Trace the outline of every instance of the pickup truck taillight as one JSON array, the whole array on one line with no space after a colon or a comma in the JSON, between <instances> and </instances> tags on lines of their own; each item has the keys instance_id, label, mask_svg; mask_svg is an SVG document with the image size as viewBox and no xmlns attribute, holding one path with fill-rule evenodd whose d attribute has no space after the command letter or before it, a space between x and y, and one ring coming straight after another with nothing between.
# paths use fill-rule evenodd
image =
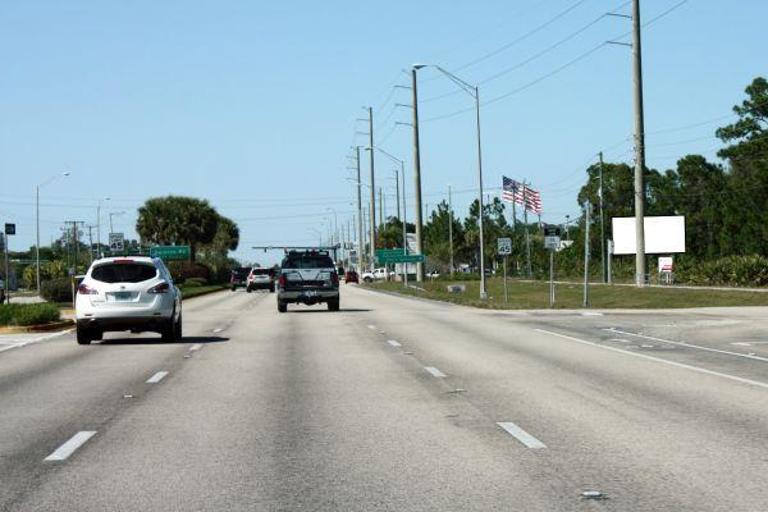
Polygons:
<instances>
[{"instance_id":1,"label":"pickup truck taillight","mask_svg":"<svg viewBox=\"0 0 768 512\"><path fill-rule=\"evenodd\" d=\"M147 293L154 294L161 294L168 293L170 290L170 285L166 282L164 282L157 285L150 289L149 289Z\"/></svg>"},{"instance_id":2,"label":"pickup truck taillight","mask_svg":"<svg viewBox=\"0 0 768 512\"><path fill-rule=\"evenodd\" d=\"M338 286L339 284L339 278L337 273L336 272L332 272L331 275L331 282L333 286Z\"/></svg>"},{"instance_id":3,"label":"pickup truck taillight","mask_svg":"<svg viewBox=\"0 0 768 512\"><path fill-rule=\"evenodd\" d=\"M88 286L84 284L80 284L77 289L78 294L87 295L96 295L99 293L96 289L88 287Z\"/></svg>"},{"instance_id":4,"label":"pickup truck taillight","mask_svg":"<svg viewBox=\"0 0 768 512\"><path fill-rule=\"evenodd\" d=\"M278 280L279 286L285 287L286 285L286 275L281 273Z\"/></svg>"}]
</instances>

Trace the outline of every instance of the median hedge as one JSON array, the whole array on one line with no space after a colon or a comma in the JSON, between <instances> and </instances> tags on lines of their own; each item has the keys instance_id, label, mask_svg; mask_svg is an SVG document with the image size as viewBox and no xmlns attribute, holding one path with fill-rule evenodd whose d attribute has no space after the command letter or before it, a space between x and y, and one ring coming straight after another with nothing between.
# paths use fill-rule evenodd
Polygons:
<instances>
[{"instance_id":1,"label":"median hedge","mask_svg":"<svg viewBox=\"0 0 768 512\"><path fill-rule=\"evenodd\" d=\"M60 312L57 306L53 304L43 303L35 304L4 304L0 305L0 326L27 326L43 324L60 321Z\"/></svg>"}]
</instances>

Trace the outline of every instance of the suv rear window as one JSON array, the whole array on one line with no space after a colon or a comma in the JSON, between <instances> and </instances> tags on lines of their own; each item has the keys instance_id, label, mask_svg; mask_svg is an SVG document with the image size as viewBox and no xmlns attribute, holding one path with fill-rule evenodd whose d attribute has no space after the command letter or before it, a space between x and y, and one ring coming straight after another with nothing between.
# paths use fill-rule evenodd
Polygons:
<instances>
[{"instance_id":1,"label":"suv rear window","mask_svg":"<svg viewBox=\"0 0 768 512\"><path fill-rule=\"evenodd\" d=\"M237 268L232 270L232 274L236 277L245 279L250 271L250 268L244 267L242 268Z\"/></svg>"},{"instance_id":2,"label":"suv rear window","mask_svg":"<svg viewBox=\"0 0 768 512\"><path fill-rule=\"evenodd\" d=\"M253 275L270 275L271 273L271 269L255 269L252 271Z\"/></svg>"},{"instance_id":3,"label":"suv rear window","mask_svg":"<svg viewBox=\"0 0 768 512\"><path fill-rule=\"evenodd\" d=\"M282 264L282 268L297 269L309 269L330 268L334 268L334 264L331 258L325 255L290 255L283 260Z\"/></svg>"},{"instance_id":4,"label":"suv rear window","mask_svg":"<svg viewBox=\"0 0 768 512\"><path fill-rule=\"evenodd\" d=\"M106 283L137 283L149 280L155 278L159 272L154 266L140 263L111 263L98 266L93 269L91 276L94 280L100 281Z\"/></svg>"}]
</instances>

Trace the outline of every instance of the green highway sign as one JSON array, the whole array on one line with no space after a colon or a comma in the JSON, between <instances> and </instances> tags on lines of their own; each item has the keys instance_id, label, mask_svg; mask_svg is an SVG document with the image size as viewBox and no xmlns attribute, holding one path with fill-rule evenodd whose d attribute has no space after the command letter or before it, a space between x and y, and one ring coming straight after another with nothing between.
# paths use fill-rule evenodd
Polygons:
<instances>
[{"instance_id":1,"label":"green highway sign","mask_svg":"<svg viewBox=\"0 0 768 512\"><path fill-rule=\"evenodd\" d=\"M396 254L391 254L382 256L377 254L377 264L383 265L387 264L402 263L422 263L426 261L426 257L422 254L407 254L407 255L402 252Z\"/></svg>"},{"instance_id":2,"label":"green highway sign","mask_svg":"<svg viewBox=\"0 0 768 512\"><path fill-rule=\"evenodd\" d=\"M170 261L189 260L191 257L191 251L189 246L155 246L150 248L150 256L159 258L165 261Z\"/></svg>"},{"instance_id":3,"label":"green highway sign","mask_svg":"<svg viewBox=\"0 0 768 512\"><path fill-rule=\"evenodd\" d=\"M393 249L380 249L376 250L376 254L377 258L387 258L392 257L403 256L405 253L403 248L397 248Z\"/></svg>"}]
</instances>

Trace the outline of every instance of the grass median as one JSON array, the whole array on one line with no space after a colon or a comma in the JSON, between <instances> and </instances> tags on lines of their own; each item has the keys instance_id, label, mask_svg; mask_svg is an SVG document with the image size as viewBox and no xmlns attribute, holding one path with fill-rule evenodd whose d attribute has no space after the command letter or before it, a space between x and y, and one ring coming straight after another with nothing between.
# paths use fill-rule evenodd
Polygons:
<instances>
[{"instance_id":1,"label":"grass median","mask_svg":"<svg viewBox=\"0 0 768 512\"><path fill-rule=\"evenodd\" d=\"M724 291L650 287L641 289L623 286L594 285L589 287L590 307L597 309L652 309L741 306L768 306L768 293L733 290ZM508 302L504 302L503 279L494 277L487 280L489 298L486 302L479 299L479 281L439 281L420 283L424 291L413 288L404 288L403 283L391 282L364 285L372 288L470 306L492 309L545 309L549 307L549 282L508 281ZM577 309L583 307L583 286L575 284L556 284L555 309ZM465 285L466 291L453 294L446 288L451 285Z\"/></svg>"},{"instance_id":2,"label":"grass median","mask_svg":"<svg viewBox=\"0 0 768 512\"><path fill-rule=\"evenodd\" d=\"M187 299L220 291L227 289L230 286L218 284L220 285L187 286L180 286L180 290L182 291L182 295L183 299Z\"/></svg>"}]
</instances>

